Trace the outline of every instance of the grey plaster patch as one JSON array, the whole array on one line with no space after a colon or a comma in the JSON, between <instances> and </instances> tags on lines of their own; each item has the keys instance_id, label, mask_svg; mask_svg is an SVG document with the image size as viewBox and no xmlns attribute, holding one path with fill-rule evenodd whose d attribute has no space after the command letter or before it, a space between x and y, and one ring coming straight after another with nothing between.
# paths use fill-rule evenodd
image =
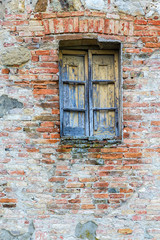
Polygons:
<instances>
[{"instance_id":1,"label":"grey plaster patch","mask_svg":"<svg viewBox=\"0 0 160 240\"><path fill-rule=\"evenodd\" d=\"M85 3L86 8L96 10L101 10L105 7L105 3L104 0L93 0L95 1L91 0L86 0Z\"/></svg>"},{"instance_id":2,"label":"grey plaster patch","mask_svg":"<svg viewBox=\"0 0 160 240\"><path fill-rule=\"evenodd\" d=\"M83 5L81 1L82 0L59 0L60 5L59 8L61 8L63 10L68 11L81 10L83 9ZM57 6L57 0L52 0L53 4L55 2Z\"/></svg>"},{"instance_id":3,"label":"grey plaster patch","mask_svg":"<svg viewBox=\"0 0 160 240\"><path fill-rule=\"evenodd\" d=\"M145 13L143 8L142 5L141 5L139 0L115 0L115 4L118 8L120 10L124 12L126 12L133 15L144 15Z\"/></svg>"},{"instance_id":4,"label":"grey plaster patch","mask_svg":"<svg viewBox=\"0 0 160 240\"><path fill-rule=\"evenodd\" d=\"M62 7L60 1L58 0L51 0L49 4L50 9L53 11L62 11Z\"/></svg>"},{"instance_id":5,"label":"grey plaster patch","mask_svg":"<svg viewBox=\"0 0 160 240\"><path fill-rule=\"evenodd\" d=\"M82 0L50 0L49 3L49 9L52 9L52 11L71 11L80 10L84 10L84 5Z\"/></svg>"},{"instance_id":6,"label":"grey plaster patch","mask_svg":"<svg viewBox=\"0 0 160 240\"><path fill-rule=\"evenodd\" d=\"M69 9L69 5L68 0L59 0L60 3L63 10L68 10Z\"/></svg>"},{"instance_id":7,"label":"grey plaster patch","mask_svg":"<svg viewBox=\"0 0 160 240\"><path fill-rule=\"evenodd\" d=\"M0 240L5 240L3 239L7 240L11 240L14 239L12 235L11 237L11 234L6 230L2 229L0 233Z\"/></svg>"},{"instance_id":8,"label":"grey plaster patch","mask_svg":"<svg viewBox=\"0 0 160 240\"><path fill-rule=\"evenodd\" d=\"M14 13L23 13L25 10L25 0L11 0L9 1L10 0L6 1L5 5L9 11L11 14L11 12Z\"/></svg>"},{"instance_id":9,"label":"grey plaster patch","mask_svg":"<svg viewBox=\"0 0 160 240\"><path fill-rule=\"evenodd\" d=\"M70 8L71 12L73 10L83 10L83 5L81 1L82 0L68 0L68 1Z\"/></svg>"},{"instance_id":10,"label":"grey plaster patch","mask_svg":"<svg viewBox=\"0 0 160 240\"><path fill-rule=\"evenodd\" d=\"M75 230L75 234L77 238L92 240L99 240L96 237L97 224L92 221L89 221L83 224L79 223L78 223Z\"/></svg>"},{"instance_id":11,"label":"grey plaster patch","mask_svg":"<svg viewBox=\"0 0 160 240\"><path fill-rule=\"evenodd\" d=\"M1 95L0 98L0 118L1 118L6 114L10 111L9 110L16 108L22 108L23 106L23 104L16 99L10 98L6 95Z\"/></svg>"},{"instance_id":12,"label":"grey plaster patch","mask_svg":"<svg viewBox=\"0 0 160 240\"><path fill-rule=\"evenodd\" d=\"M31 222L28 229L28 232L23 234L23 233L18 232L20 231L11 231L3 229L1 230L0 235L0 240L31 240L32 238L32 236L35 230L33 223L34 222Z\"/></svg>"},{"instance_id":13,"label":"grey plaster patch","mask_svg":"<svg viewBox=\"0 0 160 240\"><path fill-rule=\"evenodd\" d=\"M150 4L148 8L146 5L145 9L146 7L146 17L150 17L154 14L159 14L160 16L160 1L158 0L156 1L152 2L154 1L150 1Z\"/></svg>"},{"instance_id":14,"label":"grey plaster patch","mask_svg":"<svg viewBox=\"0 0 160 240\"><path fill-rule=\"evenodd\" d=\"M29 61L31 59L31 55L30 52L27 48L23 47L8 47L6 51L2 53L1 60L2 64L8 66L20 65L25 63Z\"/></svg>"},{"instance_id":15,"label":"grey plaster patch","mask_svg":"<svg viewBox=\"0 0 160 240\"><path fill-rule=\"evenodd\" d=\"M5 10L4 12L5 9L4 6L4 2L1 0L0 3L0 19L3 19L4 17Z\"/></svg>"},{"instance_id":16,"label":"grey plaster patch","mask_svg":"<svg viewBox=\"0 0 160 240\"><path fill-rule=\"evenodd\" d=\"M108 192L111 193L117 193L118 192L117 189L113 188L108 188Z\"/></svg>"},{"instance_id":17,"label":"grey plaster patch","mask_svg":"<svg viewBox=\"0 0 160 240\"><path fill-rule=\"evenodd\" d=\"M148 232L148 230L146 230L144 234L144 237L147 239L153 239L153 235L152 237Z\"/></svg>"},{"instance_id":18,"label":"grey plaster patch","mask_svg":"<svg viewBox=\"0 0 160 240\"><path fill-rule=\"evenodd\" d=\"M5 30L2 30L1 28L0 33L0 55L1 55L5 48L4 47L4 43L15 43L16 41L16 39L12 36L11 36L9 31Z\"/></svg>"}]
</instances>

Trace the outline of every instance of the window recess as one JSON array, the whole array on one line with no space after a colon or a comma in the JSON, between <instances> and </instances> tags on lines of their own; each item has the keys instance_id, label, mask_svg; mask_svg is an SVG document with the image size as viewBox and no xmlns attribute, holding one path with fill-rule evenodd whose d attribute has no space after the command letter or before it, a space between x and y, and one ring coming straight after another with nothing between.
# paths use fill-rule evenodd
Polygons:
<instances>
[{"instance_id":1,"label":"window recess","mask_svg":"<svg viewBox=\"0 0 160 240\"><path fill-rule=\"evenodd\" d=\"M70 50L62 50L60 53L60 124L61 136L80 137L90 137L111 139L119 136L119 90L118 57L118 51L108 50L90 50L86 51Z\"/></svg>"}]
</instances>

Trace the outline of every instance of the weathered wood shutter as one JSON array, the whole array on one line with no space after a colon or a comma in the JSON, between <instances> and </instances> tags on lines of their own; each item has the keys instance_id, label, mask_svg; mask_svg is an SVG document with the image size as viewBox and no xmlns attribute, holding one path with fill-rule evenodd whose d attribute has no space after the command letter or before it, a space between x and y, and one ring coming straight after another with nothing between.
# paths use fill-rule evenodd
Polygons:
<instances>
[{"instance_id":1,"label":"weathered wood shutter","mask_svg":"<svg viewBox=\"0 0 160 240\"><path fill-rule=\"evenodd\" d=\"M118 122L119 93L118 92L119 89L118 84L118 55L115 51L103 50L90 50L89 53L89 62L90 60L89 69L89 77L90 81L89 92L90 103L89 107L90 115L90 135L100 137L112 138L119 135Z\"/></svg>"},{"instance_id":2,"label":"weathered wood shutter","mask_svg":"<svg viewBox=\"0 0 160 240\"><path fill-rule=\"evenodd\" d=\"M87 60L87 53L82 51L69 51L62 51L60 56L61 60L60 89L60 95L61 117L61 135L72 136L84 136L88 135L88 96L88 89L87 79L88 75Z\"/></svg>"},{"instance_id":3,"label":"weathered wood shutter","mask_svg":"<svg viewBox=\"0 0 160 240\"><path fill-rule=\"evenodd\" d=\"M84 51L62 50L60 53L60 114L61 132L61 136L73 136L77 137L82 136L93 136L103 138L112 138L119 136L119 95L118 52L110 50L92 50Z\"/></svg>"}]
</instances>

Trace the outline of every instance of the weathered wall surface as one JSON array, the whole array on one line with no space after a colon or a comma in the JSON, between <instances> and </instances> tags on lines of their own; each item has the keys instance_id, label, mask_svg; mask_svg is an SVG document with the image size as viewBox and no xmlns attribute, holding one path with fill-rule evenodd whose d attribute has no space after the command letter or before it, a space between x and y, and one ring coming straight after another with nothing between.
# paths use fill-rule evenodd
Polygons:
<instances>
[{"instance_id":1,"label":"weathered wall surface","mask_svg":"<svg viewBox=\"0 0 160 240\"><path fill-rule=\"evenodd\" d=\"M108 240L129 239L135 240L152 239L160 240L160 166L159 161L160 125L160 104L159 100L160 80L160 5L159 1L103 0L96 1L64 0L9 0L0 2L0 149L0 240L27 240L31 239L40 240L62 239L67 240L90 239ZM97 39L101 41L116 40L122 43L123 111L123 140L119 143L103 141L71 140L65 141L60 139L59 104L59 76L58 61L59 41L68 39Z\"/></svg>"}]
</instances>

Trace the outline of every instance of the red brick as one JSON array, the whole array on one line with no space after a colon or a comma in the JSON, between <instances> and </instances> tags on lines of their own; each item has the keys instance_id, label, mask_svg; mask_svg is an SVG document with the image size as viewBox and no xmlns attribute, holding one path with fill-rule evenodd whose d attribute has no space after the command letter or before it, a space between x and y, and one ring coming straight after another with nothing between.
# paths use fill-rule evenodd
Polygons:
<instances>
[{"instance_id":1,"label":"red brick","mask_svg":"<svg viewBox=\"0 0 160 240\"><path fill-rule=\"evenodd\" d=\"M110 196L108 197L112 198L116 198L114 199L120 198L124 198L124 194L120 194L114 193L116 194L113 193L108 195Z\"/></svg>"},{"instance_id":2,"label":"red brick","mask_svg":"<svg viewBox=\"0 0 160 240\"><path fill-rule=\"evenodd\" d=\"M157 43L158 42L158 38L156 37L143 37L141 38L143 42L148 43L148 42Z\"/></svg>"},{"instance_id":3,"label":"red brick","mask_svg":"<svg viewBox=\"0 0 160 240\"><path fill-rule=\"evenodd\" d=\"M133 230L129 228L125 228L123 229L118 229L118 233L126 235L132 234Z\"/></svg>"},{"instance_id":4,"label":"red brick","mask_svg":"<svg viewBox=\"0 0 160 240\"><path fill-rule=\"evenodd\" d=\"M42 56L41 59L42 63L43 61L46 62L53 62L58 61L58 56Z\"/></svg>"},{"instance_id":5,"label":"red brick","mask_svg":"<svg viewBox=\"0 0 160 240\"><path fill-rule=\"evenodd\" d=\"M37 128L36 131L39 132L43 132L41 133L45 132L50 133L52 132L52 128L47 127L49 128L42 127L41 128Z\"/></svg>"},{"instance_id":6,"label":"red brick","mask_svg":"<svg viewBox=\"0 0 160 240\"><path fill-rule=\"evenodd\" d=\"M104 159L111 159L109 160L115 159L119 159L123 157L123 154L103 154L102 157Z\"/></svg>"},{"instance_id":7,"label":"red brick","mask_svg":"<svg viewBox=\"0 0 160 240\"><path fill-rule=\"evenodd\" d=\"M137 121L142 119L142 116L140 115L124 115L124 118L122 119L130 121L132 120L135 121L136 120Z\"/></svg>"},{"instance_id":8,"label":"red brick","mask_svg":"<svg viewBox=\"0 0 160 240\"><path fill-rule=\"evenodd\" d=\"M54 164L56 162L54 160L48 159L42 159L42 162L46 164Z\"/></svg>"},{"instance_id":9,"label":"red brick","mask_svg":"<svg viewBox=\"0 0 160 240\"><path fill-rule=\"evenodd\" d=\"M123 35L128 35L129 33L129 22L124 21L120 21L120 33Z\"/></svg>"},{"instance_id":10,"label":"red brick","mask_svg":"<svg viewBox=\"0 0 160 240\"><path fill-rule=\"evenodd\" d=\"M67 200L65 199L58 199L54 201L56 202L54 203L59 204L67 204Z\"/></svg>"},{"instance_id":11,"label":"red brick","mask_svg":"<svg viewBox=\"0 0 160 240\"><path fill-rule=\"evenodd\" d=\"M148 20L148 24L155 25L156 25L160 26L160 20Z\"/></svg>"},{"instance_id":12,"label":"red brick","mask_svg":"<svg viewBox=\"0 0 160 240\"><path fill-rule=\"evenodd\" d=\"M102 194L104 193L100 194L94 194L94 198L104 198L104 199L108 198L108 194Z\"/></svg>"},{"instance_id":13,"label":"red brick","mask_svg":"<svg viewBox=\"0 0 160 240\"><path fill-rule=\"evenodd\" d=\"M59 18L63 18L64 16L64 18L72 16L71 15L71 13L69 12L57 12L57 17Z\"/></svg>"},{"instance_id":14,"label":"red brick","mask_svg":"<svg viewBox=\"0 0 160 240\"><path fill-rule=\"evenodd\" d=\"M138 49L126 49L126 52L129 53L139 53L141 51Z\"/></svg>"},{"instance_id":15,"label":"red brick","mask_svg":"<svg viewBox=\"0 0 160 240\"><path fill-rule=\"evenodd\" d=\"M74 11L70 12L71 14L71 16L84 16L84 11Z\"/></svg>"},{"instance_id":16,"label":"red brick","mask_svg":"<svg viewBox=\"0 0 160 240\"><path fill-rule=\"evenodd\" d=\"M132 218L133 221L140 221L141 220L141 216L139 215L134 215Z\"/></svg>"},{"instance_id":17,"label":"red brick","mask_svg":"<svg viewBox=\"0 0 160 240\"><path fill-rule=\"evenodd\" d=\"M145 20L138 19L133 22L136 24L143 25L147 25L147 21Z\"/></svg>"},{"instance_id":18,"label":"red brick","mask_svg":"<svg viewBox=\"0 0 160 240\"><path fill-rule=\"evenodd\" d=\"M57 13L43 13L43 18L48 18L46 19L51 18L56 18L57 17Z\"/></svg>"},{"instance_id":19,"label":"red brick","mask_svg":"<svg viewBox=\"0 0 160 240\"><path fill-rule=\"evenodd\" d=\"M65 180L65 178L63 177L53 177L48 180L51 182L64 182Z\"/></svg>"},{"instance_id":20,"label":"red brick","mask_svg":"<svg viewBox=\"0 0 160 240\"><path fill-rule=\"evenodd\" d=\"M151 125L160 126L160 121L151 121Z\"/></svg>"},{"instance_id":21,"label":"red brick","mask_svg":"<svg viewBox=\"0 0 160 240\"><path fill-rule=\"evenodd\" d=\"M70 203L81 203L81 200L79 199L72 199L67 201Z\"/></svg>"},{"instance_id":22,"label":"red brick","mask_svg":"<svg viewBox=\"0 0 160 240\"><path fill-rule=\"evenodd\" d=\"M85 185L82 183L69 183L65 186L68 188L83 188Z\"/></svg>"},{"instance_id":23,"label":"red brick","mask_svg":"<svg viewBox=\"0 0 160 240\"><path fill-rule=\"evenodd\" d=\"M50 55L50 51L48 50L39 50L35 51L37 55Z\"/></svg>"},{"instance_id":24,"label":"red brick","mask_svg":"<svg viewBox=\"0 0 160 240\"><path fill-rule=\"evenodd\" d=\"M104 33L109 33L109 26L110 22L109 19L105 19L104 24Z\"/></svg>"},{"instance_id":25,"label":"red brick","mask_svg":"<svg viewBox=\"0 0 160 240\"><path fill-rule=\"evenodd\" d=\"M32 56L32 58L31 58L33 62L38 62L39 60L39 56Z\"/></svg>"},{"instance_id":26,"label":"red brick","mask_svg":"<svg viewBox=\"0 0 160 240\"><path fill-rule=\"evenodd\" d=\"M58 64L56 63L41 63L37 66L42 67L43 67L46 68L44 67L51 68L58 68Z\"/></svg>"},{"instance_id":27,"label":"red brick","mask_svg":"<svg viewBox=\"0 0 160 240\"><path fill-rule=\"evenodd\" d=\"M28 25L29 23L29 21L23 20L24 21L18 20L16 21L4 21L3 24L5 26L15 26L24 25Z\"/></svg>"},{"instance_id":28,"label":"red brick","mask_svg":"<svg viewBox=\"0 0 160 240\"><path fill-rule=\"evenodd\" d=\"M80 178L79 181L82 182L95 182L96 180L96 178Z\"/></svg>"},{"instance_id":29,"label":"red brick","mask_svg":"<svg viewBox=\"0 0 160 240\"><path fill-rule=\"evenodd\" d=\"M79 32L88 32L88 20L86 19L82 20L79 20Z\"/></svg>"},{"instance_id":30,"label":"red brick","mask_svg":"<svg viewBox=\"0 0 160 240\"><path fill-rule=\"evenodd\" d=\"M115 25L115 21L111 19L109 22L109 34L114 34Z\"/></svg>"},{"instance_id":31,"label":"red brick","mask_svg":"<svg viewBox=\"0 0 160 240\"><path fill-rule=\"evenodd\" d=\"M52 114L59 114L60 112L60 110L58 109L52 109Z\"/></svg>"},{"instance_id":32,"label":"red brick","mask_svg":"<svg viewBox=\"0 0 160 240\"><path fill-rule=\"evenodd\" d=\"M39 68L35 69L30 69L30 73L37 74L50 73L55 74L59 72L59 69L57 68L46 68L48 69L42 68L37 69Z\"/></svg>"},{"instance_id":33,"label":"red brick","mask_svg":"<svg viewBox=\"0 0 160 240\"><path fill-rule=\"evenodd\" d=\"M0 201L0 203L16 203L18 201L15 199L5 198L1 198Z\"/></svg>"},{"instance_id":34,"label":"red brick","mask_svg":"<svg viewBox=\"0 0 160 240\"><path fill-rule=\"evenodd\" d=\"M27 149L27 152L39 152L39 149L33 148L29 148L31 149Z\"/></svg>"},{"instance_id":35,"label":"red brick","mask_svg":"<svg viewBox=\"0 0 160 240\"><path fill-rule=\"evenodd\" d=\"M156 31L149 31L148 29L148 31L145 29L141 31L134 31L134 35L137 36L157 36L160 34Z\"/></svg>"},{"instance_id":36,"label":"red brick","mask_svg":"<svg viewBox=\"0 0 160 240\"><path fill-rule=\"evenodd\" d=\"M153 49L146 48L142 48L141 51L147 53L152 53L153 51Z\"/></svg>"},{"instance_id":37,"label":"red brick","mask_svg":"<svg viewBox=\"0 0 160 240\"><path fill-rule=\"evenodd\" d=\"M131 189L122 189L121 187L120 192L121 193L131 193L135 190Z\"/></svg>"},{"instance_id":38,"label":"red brick","mask_svg":"<svg viewBox=\"0 0 160 240\"><path fill-rule=\"evenodd\" d=\"M127 158L138 158L142 157L142 153L124 153L124 157Z\"/></svg>"},{"instance_id":39,"label":"red brick","mask_svg":"<svg viewBox=\"0 0 160 240\"><path fill-rule=\"evenodd\" d=\"M107 204L99 204L97 205L98 209L108 209L109 205Z\"/></svg>"},{"instance_id":40,"label":"red brick","mask_svg":"<svg viewBox=\"0 0 160 240\"><path fill-rule=\"evenodd\" d=\"M78 17L76 17L73 19L74 23L74 32L77 33L79 32L79 21Z\"/></svg>"},{"instance_id":41,"label":"red brick","mask_svg":"<svg viewBox=\"0 0 160 240\"><path fill-rule=\"evenodd\" d=\"M134 16L129 15L125 14L121 14L120 17L121 19L129 21L133 21L134 20Z\"/></svg>"},{"instance_id":42,"label":"red brick","mask_svg":"<svg viewBox=\"0 0 160 240\"><path fill-rule=\"evenodd\" d=\"M109 183L105 182L97 182L96 184L95 182L93 186L97 188L105 188L109 186Z\"/></svg>"},{"instance_id":43,"label":"red brick","mask_svg":"<svg viewBox=\"0 0 160 240\"><path fill-rule=\"evenodd\" d=\"M107 153L111 153L122 152L126 152L129 150L126 148L104 148L100 150L102 151L100 152Z\"/></svg>"},{"instance_id":44,"label":"red brick","mask_svg":"<svg viewBox=\"0 0 160 240\"><path fill-rule=\"evenodd\" d=\"M38 12L40 13L35 13L34 15L34 19L41 20L43 19L43 17L42 13Z\"/></svg>"},{"instance_id":45,"label":"red brick","mask_svg":"<svg viewBox=\"0 0 160 240\"><path fill-rule=\"evenodd\" d=\"M48 20L44 20L43 24L44 26L45 34L50 34L51 33L50 30L49 25L49 21Z\"/></svg>"},{"instance_id":46,"label":"red brick","mask_svg":"<svg viewBox=\"0 0 160 240\"><path fill-rule=\"evenodd\" d=\"M53 127L54 125L54 123L49 121L45 121L47 122L42 122L41 125L43 127Z\"/></svg>"},{"instance_id":47,"label":"red brick","mask_svg":"<svg viewBox=\"0 0 160 240\"><path fill-rule=\"evenodd\" d=\"M95 206L91 204L84 204L80 207L83 209L87 209L85 210L90 209L95 209Z\"/></svg>"},{"instance_id":48,"label":"red brick","mask_svg":"<svg viewBox=\"0 0 160 240\"><path fill-rule=\"evenodd\" d=\"M20 170L16 170L18 171L10 171L9 173L12 175L25 175L25 172Z\"/></svg>"},{"instance_id":49,"label":"red brick","mask_svg":"<svg viewBox=\"0 0 160 240\"><path fill-rule=\"evenodd\" d=\"M69 18L65 19L64 18L63 24L64 22L64 32L66 33L75 31L74 30L74 20L71 18L67 19Z\"/></svg>"},{"instance_id":50,"label":"red brick","mask_svg":"<svg viewBox=\"0 0 160 240\"><path fill-rule=\"evenodd\" d=\"M94 12L88 11L86 11L85 14L86 16L95 17L99 17L103 18L107 15L103 12L99 12L93 11Z\"/></svg>"},{"instance_id":51,"label":"red brick","mask_svg":"<svg viewBox=\"0 0 160 240\"><path fill-rule=\"evenodd\" d=\"M93 19L93 32L97 33L98 32L99 20L97 19ZM91 31L90 28L89 31ZM92 24L92 23L91 22L91 24Z\"/></svg>"},{"instance_id":52,"label":"red brick","mask_svg":"<svg viewBox=\"0 0 160 240\"><path fill-rule=\"evenodd\" d=\"M98 22L98 33L104 33L104 19L99 19Z\"/></svg>"},{"instance_id":53,"label":"red brick","mask_svg":"<svg viewBox=\"0 0 160 240\"><path fill-rule=\"evenodd\" d=\"M9 74L10 70L6 68L4 69L2 69L1 72L3 74Z\"/></svg>"},{"instance_id":54,"label":"red brick","mask_svg":"<svg viewBox=\"0 0 160 240\"><path fill-rule=\"evenodd\" d=\"M60 33L64 32L64 28L63 19L61 18L62 19L58 18L60 19L56 19L52 20L54 21L54 29L55 35L56 33Z\"/></svg>"},{"instance_id":55,"label":"red brick","mask_svg":"<svg viewBox=\"0 0 160 240\"><path fill-rule=\"evenodd\" d=\"M151 43L147 42L145 45L145 47L154 48L160 48L160 43Z\"/></svg>"},{"instance_id":56,"label":"red brick","mask_svg":"<svg viewBox=\"0 0 160 240\"><path fill-rule=\"evenodd\" d=\"M57 94L57 90L55 89L37 89L33 90L34 95L35 94L42 95L48 95Z\"/></svg>"}]
</instances>

